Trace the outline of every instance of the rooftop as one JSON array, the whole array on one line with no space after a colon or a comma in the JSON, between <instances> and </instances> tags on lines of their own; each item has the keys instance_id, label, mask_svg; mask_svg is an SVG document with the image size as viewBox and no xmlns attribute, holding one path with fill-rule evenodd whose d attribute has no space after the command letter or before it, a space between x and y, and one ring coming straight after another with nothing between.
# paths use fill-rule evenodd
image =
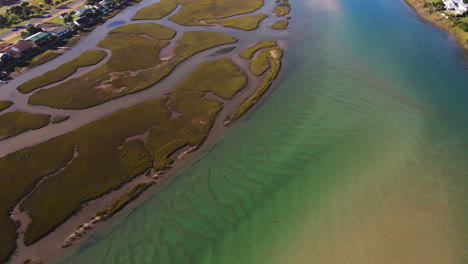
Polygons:
<instances>
[{"instance_id":1,"label":"rooftop","mask_svg":"<svg viewBox=\"0 0 468 264\"><path fill-rule=\"evenodd\" d=\"M26 40L37 41L43 39L43 38L48 36L50 34L47 32L39 32L27 38Z\"/></svg>"}]
</instances>

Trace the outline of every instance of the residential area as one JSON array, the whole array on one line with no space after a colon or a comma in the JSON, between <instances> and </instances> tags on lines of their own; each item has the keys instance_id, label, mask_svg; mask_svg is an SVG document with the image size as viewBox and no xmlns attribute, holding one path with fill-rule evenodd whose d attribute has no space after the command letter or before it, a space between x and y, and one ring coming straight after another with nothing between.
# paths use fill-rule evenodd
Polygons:
<instances>
[{"instance_id":1,"label":"residential area","mask_svg":"<svg viewBox=\"0 0 468 264\"><path fill-rule=\"evenodd\" d=\"M126 1L110 0L95 1L93 0L84 1L78 0L72 7L58 8L55 11L54 16L40 19L25 21L25 25L14 26L9 28L9 33L1 34L0 51L0 83L6 83L8 72L14 72L17 65L24 61L31 60L50 49L58 49L78 31L102 21L103 16L107 15ZM3 13L10 13L16 9L12 6ZM0 27L1 25L3 15L0 15ZM24 2L19 5L25 7ZM35 24L31 21L39 21ZM61 4L58 0L56 4ZM50 59L55 58L50 55Z\"/></svg>"}]
</instances>

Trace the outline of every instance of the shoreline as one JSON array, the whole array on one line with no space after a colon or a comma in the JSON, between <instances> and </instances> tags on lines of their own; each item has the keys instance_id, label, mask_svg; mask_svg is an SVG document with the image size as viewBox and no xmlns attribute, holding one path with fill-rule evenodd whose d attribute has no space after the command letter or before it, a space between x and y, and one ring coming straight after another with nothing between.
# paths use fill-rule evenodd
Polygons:
<instances>
[{"instance_id":1,"label":"shoreline","mask_svg":"<svg viewBox=\"0 0 468 264\"><path fill-rule=\"evenodd\" d=\"M442 13L437 11L431 14L422 11L425 11L424 4L426 2L419 0L402 0L407 5L423 20L449 33L454 37L461 48L466 52L468 52L468 32L465 32L467 39L465 39L453 29L454 27L448 19L444 17ZM447 21L447 24L442 22Z\"/></svg>"}]
</instances>

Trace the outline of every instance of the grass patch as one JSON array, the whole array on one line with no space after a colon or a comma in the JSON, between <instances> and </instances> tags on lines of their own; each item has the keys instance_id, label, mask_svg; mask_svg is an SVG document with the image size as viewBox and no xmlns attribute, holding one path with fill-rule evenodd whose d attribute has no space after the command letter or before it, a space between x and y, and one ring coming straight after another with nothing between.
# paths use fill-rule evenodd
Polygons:
<instances>
[{"instance_id":1,"label":"grass patch","mask_svg":"<svg viewBox=\"0 0 468 264\"><path fill-rule=\"evenodd\" d=\"M284 30L288 27L289 23L288 21L279 21L274 24L273 24L271 28L274 30Z\"/></svg>"},{"instance_id":2,"label":"grass patch","mask_svg":"<svg viewBox=\"0 0 468 264\"><path fill-rule=\"evenodd\" d=\"M262 81L259 87L250 95L245 99L228 119L225 123L225 125L229 125L231 123L235 121L243 115L257 103L260 99L266 92L276 78L279 72L281 64L282 50L279 46L271 49L275 51L275 57L271 56L269 57L271 64L271 69L267 72L265 77Z\"/></svg>"},{"instance_id":3,"label":"grass patch","mask_svg":"<svg viewBox=\"0 0 468 264\"><path fill-rule=\"evenodd\" d=\"M273 47L277 46L277 42L273 40L267 40L256 43L254 46L253 46L246 49L240 53L240 56L241 58L250 60L257 51L263 48L272 47Z\"/></svg>"},{"instance_id":4,"label":"grass patch","mask_svg":"<svg viewBox=\"0 0 468 264\"><path fill-rule=\"evenodd\" d=\"M201 20L226 18L237 15L250 13L262 7L264 3L263 0L173 0L182 5L182 6L178 12L170 17L168 18L172 21L181 25L191 26L196 25L207 25L199 21Z\"/></svg>"},{"instance_id":5,"label":"grass patch","mask_svg":"<svg viewBox=\"0 0 468 264\"><path fill-rule=\"evenodd\" d=\"M18 91L24 94L28 93L42 87L61 81L74 74L80 67L84 67L94 65L100 61L107 55L104 51L100 50L91 50L85 52L75 59L64 64L51 71L48 72L43 75L39 76L24 83L17 87Z\"/></svg>"},{"instance_id":6,"label":"grass patch","mask_svg":"<svg viewBox=\"0 0 468 264\"><path fill-rule=\"evenodd\" d=\"M166 16L172 12L176 8L178 4L177 1L173 0L161 0L161 1L143 8L138 11L132 19L133 20L155 20L160 19Z\"/></svg>"},{"instance_id":7,"label":"grass patch","mask_svg":"<svg viewBox=\"0 0 468 264\"><path fill-rule=\"evenodd\" d=\"M164 40L151 39L133 34L115 33L109 35L99 43L100 47L108 48L112 51L112 55L108 62L102 66L77 78L69 80L54 87L36 92L30 97L28 103L36 105L45 105L50 107L66 109L81 109L97 105L112 99L145 89L158 82L169 74L177 64L196 53L217 46L238 41L234 37L221 33L205 31L192 31L184 33L178 41L178 45L175 49L174 56L170 60L162 62L158 56L161 49L170 43Z\"/></svg>"},{"instance_id":8,"label":"grass patch","mask_svg":"<svg viewBox=\"0 0 468 264\"><path fill-rule=\"evenodd\" d=\"M185 32L183 36L177 41L178 45L174 51L174 56L184 57L188 57L194 54L212 47L237 42L237 38L222 33L207 31L191 31L189 32Z\"/></svg>"},{"instance_id":9,"label":"grass patch","mask_svg":"<svg viewBox=\"0 0 468 264\"><path fill-rule=\"evenodd\" d=\"M227 99L231 99L237 92L245 87L247 83L247 78L245 73L235 64L231 61L225 58L220 58L203 64L194 70L188 77L178 84L174 90L170 93L176 93L184 91L189 91L212 92L218 96ZM212 76L210 78L206 78L208 74Z\"/></svg>"},{"instance_id":10,"label":"grass patch","mask_svg":"<svg viewBox=\"0 0 468 264\"><path fill-rule=\"evenodd\" d=\"M291 10L291 6L288 2L284 2L277 5L276 6L273 10L272 12L276 14L278 16L284 16L289 14Z\"/></svg>"},{"instance_id":11,"label":"grass patch","mask_svg":"<svg viewBox=\"0 0 468 264\"><path fill-rule=\"evenodd\" d=\"M103 210L96 213L96 216L101 216L105 218L109 218L110 217L119 211L130 202L135 199L140 195L153 184L151 183L139 183L141 184L136 184L131 190L123 194L116 200L107 208Z\"/></svg>"},{"instance_id":12,"label":"grass patch","mask_svg":"<svg viewBox=\"0 0 468 264\"><path fill-rule=\"evenodd\" d=\"M14 136L29 130L39 129L49 124L50 119L50 115L33 114L25 112L18 112L10 112L0 115L0 140Z\"/></svg>"},{"instance_id":13,"label":"grass patch","mask_svg":"<svg viewBox=\"0 0 468 264\"><path fill-rule=\"evenodd\" d=\"M48 50L43 53L26 62L28 70L29 69L30 69L43 64L52 60L56 58L61 55L63 54L61 53L59 53L52 50Z\"/></svg>"},{"instance_id":14,"label":"grass patch","mask_svg":"<svg viewBox=\"0 0 468 264\"><path fill-rule=\"evenodd\" d=\"M240 29L244 30L249 31L257 29L259 25L261 20L265 19L268 16L265 14L261 14L257 15L254 15L238 17L222 19L212 19L204 20L204 22L211 24L219 24L225 27L228 27Z\"/></svg>"},{"instance_id":15,"label":"grass patch","mask_svg":"<svg viewBox=\"0 0 468 264\"><path fill-rule=\"evenodd\" d=\"M270 51L273 49L262 49L256 56L249 61L249 68L252 73L257 76L260 76L267 71L270 67L270 63L269 61L271 58Z\"/></svg>"},{"instance_id":16,"label":"grass patch","mask_svg":"<svg viewBox=\"0 0 468 264\"><path fill-rule=\"evenodd\" d=\"M69 119L69 116L54 116L56 117L52 118L51 123L55 124L63 122Z\"/></svg>"},{"instance_id":17,"label":"grass patch","mask_svg":"<svg viewBox=\"0 0 468 264\"><path fill-rule=\"evenodd\" d=\"M0 101L0 112L8 108L12 105L13 105L13 102L9 101Z\"/></svg>"},{"instance_id":18,"label":"grass patch","mask_svg":"<svg viewBox=\"0 0 468 264\"><path fill-rule=\"evenodd\" d=\"M73 37L71 38L65 41L67 42L62 46L69 48L73 47L74 46L79 42L80 38L78 37Z\"/></svg>"},{"instance_id":19,"label":"grass patch","mask_svg":"<svg viewBox=\"0 0 468 264\"><path fill-rule=\"evenodd\" d=\"M172 29L158 24L150 23L141 23L137 24L129 24L113 29L108 33L122 33L140 35L146 35L152 38L157 39L161 39L168 40L174 38L176 32Z\"/></svg>"}]
</instances>

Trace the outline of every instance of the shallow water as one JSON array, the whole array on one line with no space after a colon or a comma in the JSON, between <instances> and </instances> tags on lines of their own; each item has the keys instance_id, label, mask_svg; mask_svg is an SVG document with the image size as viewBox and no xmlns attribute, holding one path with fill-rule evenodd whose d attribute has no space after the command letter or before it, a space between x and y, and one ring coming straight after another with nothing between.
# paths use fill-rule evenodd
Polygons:
<instances>
[{"instance_id":1,"label":"shallow water","mask_svg":"<svg viewBox=\"0 0 468 264\"><path fill-rule=\"evenodd\" d=\"M77 250L56 261L60 263L413 263L468 263L468 215L468 74L462 52L449 35L422 21L401 0L292 0L294 11L284 69L272 92L263 103L235 126L192 165L179 174L171 183L126 216L114 219L109 227L100 231Z\"/></svg>"}]
</instances>

